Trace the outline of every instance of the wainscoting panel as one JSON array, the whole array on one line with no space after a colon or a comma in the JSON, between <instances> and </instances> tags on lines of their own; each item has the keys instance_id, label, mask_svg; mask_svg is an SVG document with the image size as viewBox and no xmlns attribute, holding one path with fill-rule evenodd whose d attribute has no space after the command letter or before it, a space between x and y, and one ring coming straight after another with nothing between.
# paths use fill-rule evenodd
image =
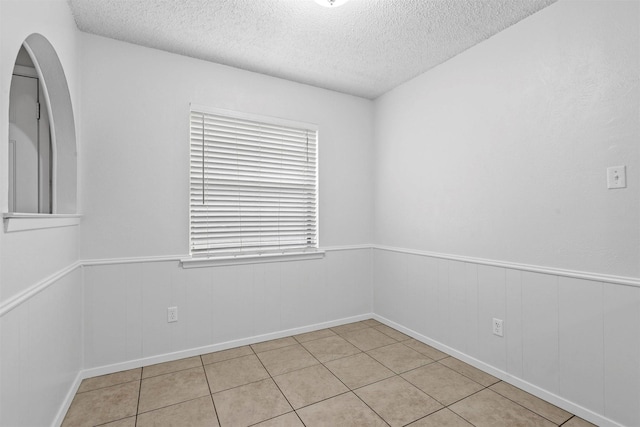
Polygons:
<instances>
[{"instance_id":1,"label":"wainscoting panel","mask_svg":"<svg viewBox=\"0 0 640 427\"><path fill-rule=\"evenodd\" d=\"M323 259L183 269L177 261L169 261L90 265L85 267L85 369L100 368L161 356L171 359L171 354L242 340L370 313L372 309L371 268L371 249L328 250ZM167 307L178 306L178 322L167 323Z\"/></svg>"},{"instance_id":2,"label":"wainscoting panel","mask_svg":"<svg viewBox=\"0 0 640 427\"><path fill-rule=\"evenodd\" d=\"M41 426L50 425L66 407L69 395L74 393L78 375L82 368L82 272L80 268L76 268L12 310L4 314L0 319L0 399L2 406L0 413L0 426Z\"/></svg>"},{"instance_id":3,"label":"wainscoting panel","mask_svg":"<svg viewBox=\"0 0 640 427\"><path fill-rule=\"evenodd\" d=\"M437 254L425 254L394 248L376 247L373 254L374 264L374 313L395 326L467 361L597 424L605 426L640 426L640 289L635 279L614 277L609 283L605 277L578 272L544 272L543 267L492 264L486 260L458 259ZM492 334L492 318L504 319L504 338Z\"/></svg>"},{"instance_id":4,"label":"wainscoting panel","mask_svg":"<svg viewBox=\"0 0 640 427\"><path fill-rule=\"evenodd\" d=\"M623 286L615 286L604 284L604 296L603 300L604 316L604 389L605 415L618 421L627 426L640 426L640 420L640 356L640 288Z\"/></svg>"},{"instance_id":5,"label":"wainscoting panel","mask_svg":"<svg viewBox=\"0 0 640 427\"><path fill-rule=\"evenodd\" d=\"M522 330L523 342L523 379L552 393L559 394L559 339L558 276L529 272L522 272L522 316L523 326Z\"/></svg>"}]
</instances>

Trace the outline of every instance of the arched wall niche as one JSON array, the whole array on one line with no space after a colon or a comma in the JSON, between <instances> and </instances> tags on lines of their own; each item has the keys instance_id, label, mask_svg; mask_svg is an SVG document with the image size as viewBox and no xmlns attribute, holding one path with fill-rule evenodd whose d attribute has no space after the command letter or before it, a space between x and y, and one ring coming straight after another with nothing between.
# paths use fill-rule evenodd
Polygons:
<instances>
[{"instance_id":1,"label":"arched wall niche","mask_svg":"<svg viewBox=\"0 0 640 427\"><path fill-rule=\"evenodd\" d=\"M77 214L77 152L75 124L70 94L66 77L57 53L49 41L40 34L34 33L26 38L23 45L31 57L42 82L46 105L50 119L52 150L52 214Z\"/></svg>"}]
</instances>

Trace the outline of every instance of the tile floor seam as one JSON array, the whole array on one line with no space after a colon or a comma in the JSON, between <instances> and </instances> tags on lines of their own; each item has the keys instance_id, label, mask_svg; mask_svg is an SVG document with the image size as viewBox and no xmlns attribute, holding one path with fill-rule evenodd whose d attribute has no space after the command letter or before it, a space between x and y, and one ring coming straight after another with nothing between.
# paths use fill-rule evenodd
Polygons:
<instances>
[{"instance_id":1,"label":"tile floor seam","mask_svg":"<svg viewBox=\"0 0 640 427\"><path fill-rule=\"evenodd\" d=\"M218 363L227 362L225 361L233 360L251 355L252 354L245 354L238 356L230 357L227 359L225 359L213 362L208 363L204 363L204 359L203 362L203 367L206 366ZM202 357L213 353L206 353L200 356L202 360ZM254 351L253 354L254 355L258 356L257 355ZM238 347L236 348L241 348L245 346L240 346L242 347ZM250 347L249 345L248 347L253 351ZM225 350L220 350L223 351L227 351ZM215 353L217 352L212 352Z\"/></svg>"},{"instance_id":2,"label":"tile floor seam","mask_svg":"<svg viewBox=\"0 0 640 427\"><path fill-rule=\"evenodd\" d=\"M219 419L218 411L216 408L215 403L213 399L213 396L210 392L209 396L210 400L211 400L214 411L215 416L218 423L218 426L221 426L220 417Z\"/></svg>"},{"instance_id":3,"label":"tile floor seam","mask_svg":"<svg viewBox=\"0 0 640 427\"><path fill-rule=\"evenodd\" d=\"M199 367L200 366L191 366L191 367L174 370L168 372L160 373L162 374L151 375L147 377L141 377L141 380L145 380L153 378L156 378L165 375L172 374L178 372L180 372ZM178 359L170 361L166 362L162 362L165 363L169 363L177 361L182 359ZM201 365L203 368L202 359L201 361ZM201 355L198 356L201 360ZM153 366L155 365L151 365L149 366Z\"/></svg>"},{"instance_id":4,"label":"tile floor seam","mask_svg":"<svg viewBox=\"0 0 640 427\"><path fill-rule=\"evenodd\" d=\"M435 414L444 410L449 409L445 406L442 406L441 408L431 413L417 419L408 423L403 425L402 427L406 427L411 425L412 424L420 421L434 415Z\"/></svg>"},{"instance_id":5,"label":"tile floor seam","mask_svg":"<svg viewBox=\"0 0 640 427\"><path fill-rule=\"evenodd\" d=\"M250 381L245 383L221 390L215 392L211 392L209 389L210 393L208 394L214 395L236 389L250 384L254 384L263 381L267 379L272 379L274 378L270 376L268 377L262 378L254 381Z\"/></svg>"},{"instance_id":6,"label":"tile floor seam","mask_svg":"<svg viewBox=\"0 0 640 427\"><path fill-rule=\"evenodd\" d=\"M418 390L420 394L428 397L442 407L437 410L430 413L408 423L402 425L407 426L420 420L428 418L446 409L449 412L443 413L432 421L446 419L455 416L475 427L475 424L453 409L453 405L458 405L457 408L478 421L480 420L482 425L487 420L482 418L482 412L478 412L477 415L468 411L476 405L482 404L489 408L495 408L502 407L506 415L512 411L525 419L531 419L532 416L543 422L548 422L554 425L564 426L571 422L574 418L580 422L582 419L571 413L548 402L543 399L537 398L545 405L538 405L538 402L530 400L528 396L535 398L537 396L531 395L516 387L514 388L524 393L521 397L520 394L513 396L518 398L524 403L521 403L506 395L490 388L503 382L496 378L494 382L490 379L492 376L488 373L471 365L466 369L465 362L438 350L418 340L409 341L413 338L407 336L403 339L397 339L398 335L390 333L395 329L387 326L389 334L383 331L376 328L386 326L380 322L374 323L372 318L368 320L337 326L338 330L344 330L344 332L339 333L335 330L331 328L326 328L308 332L304 334L319 333L311 339L302 338L303 342L294 336L289 336L267 341L260 342L253 344L247 345L247 350L241 350L249 353L237 356L205 364L205 355L213 354L230 350L236 350L246 346L236 347L209 353L198 355L198 366L192 366L188 368L183 368L158 374L143 378L144 372L144 368L150 368L148 367L135 368L131 370L140 369L140 378L133 380L120 382L106 386L95 388L91 390L76 392L75 396L86 396L92 392L99 392L96 395L83 398L83 400L99 398L100 392L117 387L122 387L132 383L138 382L137 397L133 393L129 393L129 397L126 401L128 405L132 405L133 398L137 398L135 411L132 415L124 416L124 412L113 413L117 418L105 422L94 414L94 410L90 409L85 412L80 412L84 418L85 422L94 417L91 425L98 426L103 426L115 422L120 422L131 418L135 425L138 425L140 415L172 407L176 407L205 397L208 395L214 411L215 419L221 427L223 427L215 402L214 396L235 389L268 380L276 387L272 389L275 397L276 390L283 400L282 403L286 402L291 411L276 415L271 415L274 413L264 413L263 416L271 416L260 421L257 421L249 425L255 425L287 415L286 420L293 421L298 420L301 425L306 426L299 412L299 411L341 396L345 396L352 393L363 406L362 410L368 409L372 413L371 416L376 416L386 425L391 425L392 421L396 426L396 423L404 423L405 419L395 417L388 414L389 422L383 416L364 400L357 392L373 385L389 380L394 380L398 379L404 381L412 387ZM196 397L192 397L193 394L189 395L190 398L182 401L169 404L164 404L169 401L161 402L165 405L139 413L142 399L142 394L143 384L148 380L152 380L162 376L181 373L188 370L196 370L197 367L205 377L206 389L207 393ZM279 377L304 370L313 367L322 367L322 369L316 369L316 372L323 370L329 373L329 377L338 384L338 382L345 389L332 396L324 397L317 401L305 404L296 409L275 379ZM446 372L450 371L458 375L460 380L464 379L481 388L446 405L408 379L403 376L431 365L436 362L439 364L435 371L436 372L446 368ZM266 377L258 380L249 382L222 390L217 391L213 394L206 367L215 364L248 356L252 355L257 358L261 367L266 373ZM305 347L305 344L314 342L322 339L336 337L341 339L342 341L334 339L334 342L338 341L350 344L351 348L358 351L356 353L321 362L310 350ZM352 377L357 378L359 374L365 383L369 378L378 378L374 374L384 368L386 374L391 374L389 377L378 379L369 383L360 385L357 381L349 381L359 385L353 388L349 386L335 373L327 366L333 362L352 357L357 357L363 354L378 365L373 369L368 367L362 371L358 364L352 366L348 363L336 366L334 369L341 367L346 368L338 371L347 379ZM274 375L267 369L265 364L259 355L277 350L282 350L296 345L300 346L291 354L286 351L282 352L284 357L280 361L278 356L274 355L273 360L269 364L275 363L276 372L281 361L284 366L296 366L297 363L307 363L313 360L315 363L288 371ZM344 337L352 334L351 339L357 339L358 333L363 333L364 338L360 338L361 343L365 348L368 340L375 342L380 340L384 341L388 341L386 338L395 341L392 343L388 343L368 349L365 351L354 345L352 342ZM405 371L397 372L386 365L400 366L399 371L404 366L410 366L414 363L424 362L424 360L414 357L412 351L429 360L427 363ZM259 344L266 343L277 340L283 340L279 344L286 343L282 346L261 351L256 351L255 346L260 348ZM386 352L381 352L377 356L387 361L387 365L369 353L378 350L397 345L398 343L405 347L397 347L397 351L390 349ZM326 391L315 394L315 398L303 398L300 402L306 402L320 396L326 396L337 391L335 388L327 388L321 389ZM427 383L432 380L428 375L423 377L419 382L418 378L415 374L414 380L425 385L427 389L431 390ZM316 387L324 387L324 380L320 381L311 381L312 390ZM288 385L285 381L283 384L288 389L290 393L297 393L295 386ZM458 388L457 381L447 381L446 386L452 386L456 389ZM541 413L543 412L552 418L561 419L566 416L569 417L562 422L558 421L556 422ZM384 409L384 405L382 406L375 400L371 403L380 409ZM174 360L163 363L171 363L196 357L192 357ZM72 408L70 407L68 411L65 415L65 420L72 421L68 417ZM451 363L454 367L449 366L442 361L449 358ZM171 382L167 379L163 387L171 387ZM403 401L397 402L394 401L388 404L403 404ZM466 404L459 404L467 399L472 399ZM75 411L73 419L77 419L78 411ZM302 374L298 378L302 379L308 374ZM553 408L556 408L563 412L556 413ZM341 344L336 347L341 350L344 346ZM436 355L438 359L430 357L429 354ZM327 377L324 372L319 378L323 378ZM468 389L463 389L460 392L468 393ZM490 376L489 379L485 379L482 374ZM378 333L369 332L367 329L372 329ZM197 382L201 383L201 379L198 375ZM409 355L403 348L411 351ZM477 381L474 377L479 378L482 382ZM416 349L410 345L415 343ZM428 370L422 375L425 375L430 372ZM94 423L100 419L100 424ZM454 393L455 397L461 393ZM478 370L477 376L474 369ZM327 354L331 355L331 349ZM134 385L128 385L130 389ZM481 396L473 397L481 393ZM178 397L183 398L187 396L186 395ZM282 410L286 410L283 404ZM433 353L430 349L438 352ZM291 361L288 356L292 355ZM399 330L397 334L402 334ZM535 409L540 408L540 412ZM484 383L492 382L487 385ZM528 404L531 408L524 405ZM232 355L237 353L228 353ZM163 365L159 362L157 365ZM507 390L501 390L506 393ZM317 344L315 348L319 348ZM426 349L426 353L422 351ZM310 354L311 358L307 358ZM296 378L295 374L292 378ZM442 397L446 400L446 396ZM476 411L480 408L476 407ZM383 334L386 337L382 338ZM110 408L110 405L105 408ZM414 414L419 416L419 413ZM295 414L295 417L290 414ZM339 328L347 326L342 329ZM418 346L422 344L425 346ZM93 378L100 378L101 376ZM314 378L313 376L307 378ZM479 415L481 418L477 419ZM491 393L487 392L488 389ZM297 334L302 336L303 334Z\"/></svg>"},{"instance_id":7,"label":"tile floor seam","mask_svg":"<svg viewBox=\"0 0 640 427\"><path fill-rule=\"evenodd\" d=\"M288 412L265 419L252 424L250 424L246 427L253 427L258 425L262 423L270 421L280 417L286 415L293 413L297 415L295 410L291 410L293 411Z\"/></svg>"},{"instance_id":8,"label":"tile floor seam","mask_svg":"<svg viewBox=\"0 0 640 427\"><path fill-rule=\"evenodd\" d=\"M508 397L497 391L492 389L491 386L492 386L498 383L491 384L493 385L487 387L488 390L490 390L504 398L528 410L545 419L555 425L561 425L565 423L570 419L573 417L573 416L566 420L561 424L556 424L558 423L554 421L535 411ZM498 381L501 382L503 381Z\"/></svg>"},{"instance_id":9,"label":"tile floor seam","mask_svg":"<svg viewBox=\"0 0 640 427\"><path fill-rule=\"evenodd\" d=\"M387 426L391 427L390 423L385 419L383 418L381 414L380 414L366 402L356 393L352 390L351 392L364 404L380 418Z\"/></svg>"},{"instance_id":10,"label":"tile floor seam","mask_svg":"<svg viewBox=\"0 0 640 427\"><path fill-rule=\"evenodd\" d=\"M489 388L489 387L482 386L483 388L474 392L470 393L470 394L455 401L447 405L444 405L442 402L441 404L446 407L450 409L449 407L468 398L481 392Z\"/></svg>"},{"instance_id":11,"label":"tile floor seam","mask_svg":"<svg viewBox=\"0 0 640 427\"><path fill-rule=\"evenodd\" d=\"M136 405L135 416L135 424L137 427L138 419L138 412L140 408L140 400L142 388L142 368L141 368L139 384L138 391L138 397Z\"/></svg>"},{"instance_id":12,"label":"tile floor seam","mask_svg":"<svg viewBox=\"0 0 640 427\"><path fill-rule=\"evenodd\" d=\"M121 385L138 381L138 382L142 380L138 379L135 379L135 380L126 381L113 384L106 386L84 391L80 391L76 392L76 395L79 395L105 389Z\"/></svg>"},{"instance_id":13,"label":"tile floor seam","mask_svg":"<svg viewBox=\"0 0 640 427\"><path fill-rule=\"evenodd\" d=\"M306 350L314 356L319 363L323 364L337 360L339 360L356 355L361 353L365 353L366 354L367 353L363 351L354 346L358 351L357 353L351 354L344 356L339 357L335 359L328 360L325 362L321 362L313 353L305 347ZM352 345L354 344L348 343Z\"/></svg>"},{"instance_id":14,"label":"tile floor seam","mask_svg":"<svg viewBox=\"0 0 640 427\"><path fill-rule=\"evenodd\" d=\"M278 390L287 402L287 404L291 407L292 411L296 412L295 411L295 409L289 400L289 399L282 390L277 382L268 370L261 359L260 358L256 352L256 357L257 357L264 370L266 371L269 376L269 378L275 385ZM285 414L281 414L277 416L280 416ZM267 420L263 420L259 422L262 422ZM278 417L276 416L277 417L272 417L274 418Z\"/></svg>"},{"instance_id":15,"label":"tile floor seam","mask_svg":"<svg viewBox=\"0 0 640 427\"><path fill-rule=\"evenodd\" d=\"M499 379L495 382L487 386L484 386L486 385L480 383L469 376L446 365L442 363L440 363L440 360L444 360L445 359L441 359L437 361L434 362L441 364L440 365L464 377L485 388L488 388L493 385L500 381Z\"/></svg>"},{"instance_id":16,"label":"tile floor seam","mask_svg":"<svg viewBox=\"0 0 640 427\"><path fill-rule=\"evenodd\" d=\"M461 418L468 423L473 426L476 427L476 424L473 423L462 415L458 413L448 406L446 407L445 408L449 410L456 415Z\"/></svg>"},{"instance_id":17,"label":"tile floor seam","mask_svg":"<svg viewBox=\"0 0 640 427\"><path fill-rule=\"evenodd\" d=\"M347 394L351 392L353 392L353 390L347 389L348 390L339 393L335 395L324 398L315 402L310 403L300 407L296 409L293 410L296 411L296 412L300 410L314 405L342 395Z\"/></svg>"},{"instance_id":18,"label":"tile floor seam","mask_svg":"<svg viewBox=\"0 0 640 427\"><path fill-rule=\"evenodd\" d=\"M213 396L211 395L213 394L209 393L207 395L199 396L187 399L183 401L176 402L163 406L141 412L137 412L136 415L137 416L150 413L156 411L179 405L196 400L201 399L208 396ZM215 409L215 404L214 407Z\"/></svg>"},{"instance_id":19,"label":"tile floor seam","mask_svg":"<svg viewBox=\"0 0 640 427\"><path fill-rule=\"evenodd\" d=\"M211 400L218 425L221 426L220 421L215 404L214 400L213 399L213 393L211 392L211 388L209 383L209 379L207 375L203 359L202 360L202 355L200 355L201 362L203 363L203 368L204 372L205 380L207 384L207 387L209 391L209 397Z\"/></svg>"},{"instance_id":20,"label":"tile floor seam","mask_svg":"<svg viewBox=\"0 0 640 427\"><path fill-rule=\"evenodd\" d=\"M491 391L523 408L524 409L548 421L553 425L557 425L556 423L544 417L540 414L525 407L517 402L513 401L490 389L490 385L486 387L471 394L461 399L446 406L447 410L448 409L469 423L475 426L471 421L467 419L461 414L457 412L451 407L457 403L461 402L483 391L487 390Z\"/></svg>"},{"instance_id":21,"label":"tile floor seam","mask_svg":"<svg viewBox=\"0 0 640 427\"><path fill-rule=\"evenodd\" d=\"M571 419L575 417L575 415L572 416L567 420L563 422L563 423L558 426L561 427L568 423Z\"/></svg>"}]
</instances>

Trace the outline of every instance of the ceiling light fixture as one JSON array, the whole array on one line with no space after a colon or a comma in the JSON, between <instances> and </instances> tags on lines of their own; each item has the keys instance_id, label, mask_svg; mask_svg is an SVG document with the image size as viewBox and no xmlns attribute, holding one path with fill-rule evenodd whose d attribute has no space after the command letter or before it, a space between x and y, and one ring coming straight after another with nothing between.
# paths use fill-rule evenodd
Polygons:
<instances>
[{"instance_id":1,"label":"ceiling light fixture","mask_svg":"<svg viewBox=\"0 0 640 427\"><path fill-rule=\"evenodd\" d=\"M348 1L349 0L314 0L316 3L322 6L327 7L337 7L342 5Z\"/></svg>"}]
</instances>

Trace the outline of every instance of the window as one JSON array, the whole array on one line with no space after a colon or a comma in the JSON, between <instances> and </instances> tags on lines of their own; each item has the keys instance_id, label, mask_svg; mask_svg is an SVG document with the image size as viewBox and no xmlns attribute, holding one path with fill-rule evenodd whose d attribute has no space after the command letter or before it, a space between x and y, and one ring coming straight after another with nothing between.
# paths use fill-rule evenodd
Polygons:
<instances>
[{"instance_id":1,"label":"window","mask_svg":"<svg viewBox=\"0 0 640 427\"><path fill-rule=\"evenodd\" d=\"M317 191L317 128L311 125L226 111L201 108L192 105L190 117L190 252L193 257L222 257L244 255L288 254L314 251L318 248Z\"/></svg>"}]
</instances>

